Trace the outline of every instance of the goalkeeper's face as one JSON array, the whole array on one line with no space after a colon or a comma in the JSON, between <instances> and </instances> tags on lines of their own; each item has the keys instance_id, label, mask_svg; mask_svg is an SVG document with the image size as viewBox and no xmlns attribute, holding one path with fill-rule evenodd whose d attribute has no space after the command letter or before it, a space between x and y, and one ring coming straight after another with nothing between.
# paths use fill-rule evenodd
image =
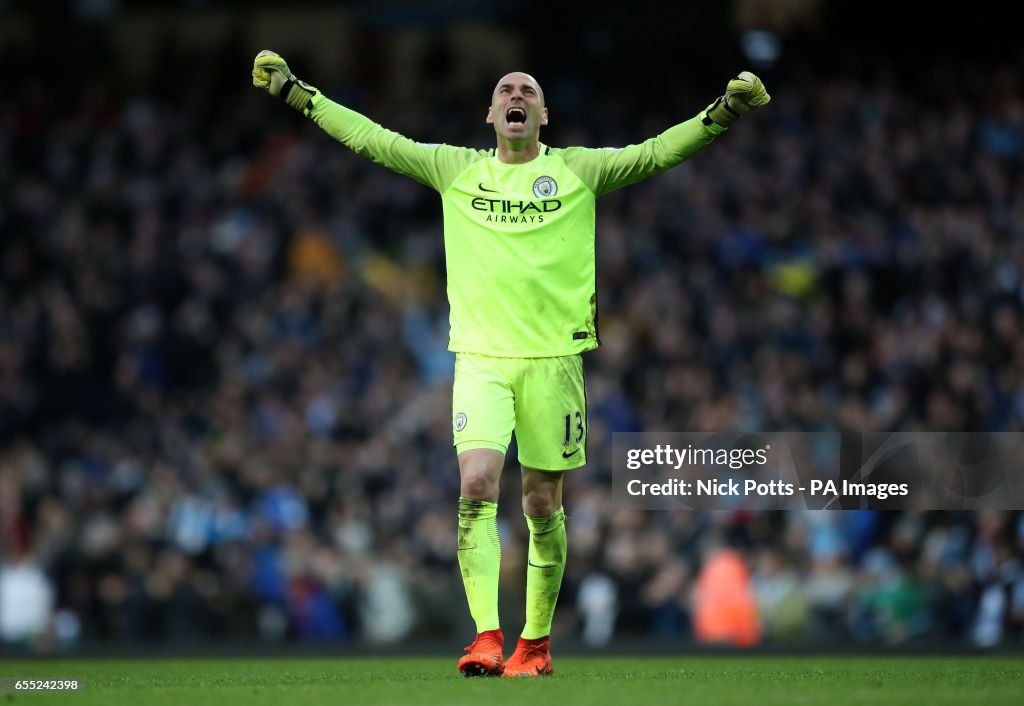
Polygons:
<instances>
[{"instance_id":1,"label":"goalkeeper's face","mask_svg":"<svg viewBox=\"0 0 1024 706\"><path fill-rule=\"evenodd\" d=\"M486 123L494 125L497 136L515 142L537 140L541 126L547 124L548 113L544 103L543 92L536 80L528 74L520 72L513 72L503 77L497 84L492 95L492 102L487 114Z\"/></svg>"}]
</instances>

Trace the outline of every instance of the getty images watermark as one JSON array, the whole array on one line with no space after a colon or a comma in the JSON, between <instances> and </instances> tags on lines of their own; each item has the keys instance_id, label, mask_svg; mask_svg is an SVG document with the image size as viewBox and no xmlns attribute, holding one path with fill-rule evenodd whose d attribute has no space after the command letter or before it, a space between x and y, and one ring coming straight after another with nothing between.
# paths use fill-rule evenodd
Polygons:
<instances>
[{"instance_id":1,"label":"getty images watermark","mask_svg":"<svg viewBox=\"0 0 1024 706\"><path fill-rule=\"evenodd\" d=\"M613 433L613 498L617 505L646 509L862 509L935 510L1024 509L1024 433L948 432L908 432L680 433Z\"/></svg>"}]
</instances>

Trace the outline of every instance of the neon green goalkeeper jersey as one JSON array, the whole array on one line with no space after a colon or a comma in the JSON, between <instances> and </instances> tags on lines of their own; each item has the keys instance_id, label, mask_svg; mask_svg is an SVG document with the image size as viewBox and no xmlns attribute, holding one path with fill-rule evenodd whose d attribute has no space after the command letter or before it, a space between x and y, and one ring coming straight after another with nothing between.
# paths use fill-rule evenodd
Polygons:
<instances>
[{"instance_id":1,"label":"neon green goalkeeper jersey","mask_svg":"<svg viewBox=\"0 0 1024 706\"><path fill-rule=\"evenodd\" d=\"M692 118L644 142L619 149L557 148L541 145L539 156L526 164L501 163L494 150L481 150L438 144L422 144L381 127L364 116L317 94L309 115L326 132L361 155L437 190L442 195L448 296L450 305L450 350L502 357L548 357L568 355L596 348L599 343L595 267L595 202L598 197L678 164L709 143L724 128Z\"/></svg>"}]
</instances>

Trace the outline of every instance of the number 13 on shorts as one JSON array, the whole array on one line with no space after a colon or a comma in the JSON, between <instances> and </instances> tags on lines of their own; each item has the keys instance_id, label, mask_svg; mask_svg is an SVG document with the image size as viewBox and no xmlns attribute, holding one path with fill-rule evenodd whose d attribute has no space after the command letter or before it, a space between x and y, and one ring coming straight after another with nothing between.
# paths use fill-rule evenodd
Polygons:
<instances>
[{"instance_id":1,"label":"number 13 on shorts","mask_svg":"<svg viewBox=\"0 0 1024 706\"><path fill-rule=\"evenodd\" d=\"M564 419L564 431L563 446L567 447L580 444L585 436L584 417L580 410L575 411L566 415Z\"/></svg>"}]
</instances>

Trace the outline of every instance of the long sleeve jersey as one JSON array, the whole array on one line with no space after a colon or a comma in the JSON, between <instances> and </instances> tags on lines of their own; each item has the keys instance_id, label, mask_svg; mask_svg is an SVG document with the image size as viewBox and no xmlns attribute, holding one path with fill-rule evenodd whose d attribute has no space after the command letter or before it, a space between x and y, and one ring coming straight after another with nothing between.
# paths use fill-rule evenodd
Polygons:
<instances>
[{"instance_id":1,"label":"long sleeve jersey","mask_svg":"<svg viewBox=\"0 0 1024 706\"><path fill-rule=\"evenodd\" d=\"M450 306L450 350L502 357L549 357L571 355L599 346L595 262L595 206L598 197L670 168L695 154L725 129L713 124L704 126L699 115L641 143L620 148L551 147L541 144L539 156L524 164L501 163L495 151L417 142L384 128L364 116L317 93L308 114L322 129L357 153L436 190L442 198L448 299Z\"/></svg>"}]
</instances>

